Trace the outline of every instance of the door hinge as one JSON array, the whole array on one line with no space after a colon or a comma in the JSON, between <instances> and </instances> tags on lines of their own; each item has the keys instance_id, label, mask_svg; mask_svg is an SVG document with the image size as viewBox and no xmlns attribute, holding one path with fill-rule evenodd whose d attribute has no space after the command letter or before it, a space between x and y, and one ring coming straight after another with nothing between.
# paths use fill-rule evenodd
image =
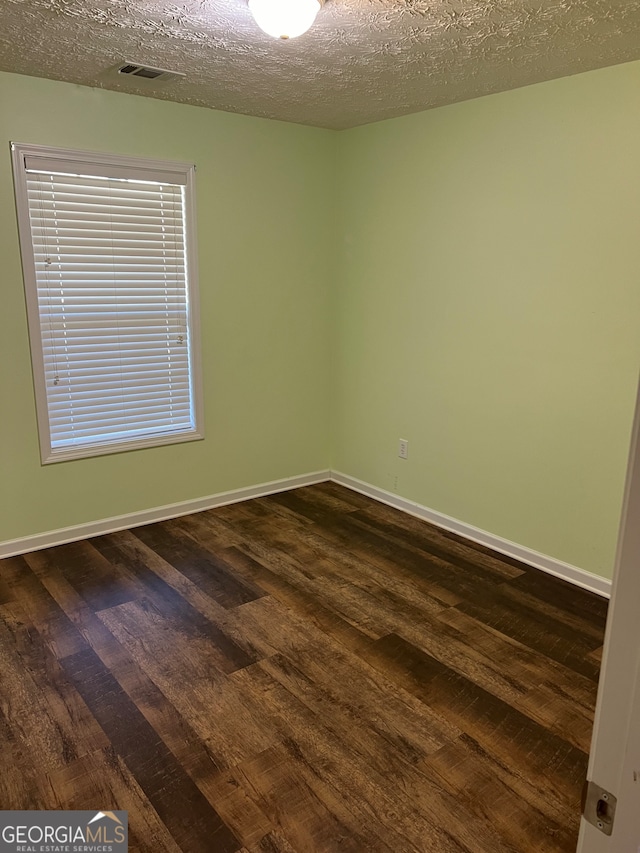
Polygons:
<instances>
[{"instance_id":1,"label":"door hinge","mask_svg":"<svg viewBox=\"0 0 640 853\"><path fill-rule=\"evenodd\" d=\"M612 833L617 801L616 797L590 780L586 780L582 791L582 812L584 819L609 837Z\"/></svg>"}]
</instances>

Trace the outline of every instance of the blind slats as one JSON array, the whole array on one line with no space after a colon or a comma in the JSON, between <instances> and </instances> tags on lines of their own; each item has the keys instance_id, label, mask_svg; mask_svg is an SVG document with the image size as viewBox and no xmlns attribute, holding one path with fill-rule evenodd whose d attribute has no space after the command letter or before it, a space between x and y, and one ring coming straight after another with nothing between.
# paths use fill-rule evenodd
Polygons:
<instances>
[{"instance_id":1,"label":"blind slats","mask_svg":"<svg viewBox=\"0 0 640 853\"><path fill-rule=\"evenodd\" d=\"M188 428L165 423L159 420L146 422L140 426L131 426L125 423L122 429L112 429L107 433L99 434L87 429L81 429L60 433L59 437L51 442L53 449L61 449L80 446L93 447L126 442L139 438L150 438L161 435L175 435L188 432Z\"/></svg>"},{"instance_id":2,"label":"blind slats","mask_svg":"<svg viewBox=\"0 0 640 853\"><path fill-rule=\"evenodd\" d=\"M158 187L152 187L149 191L143 184L136 184L122 183L116 187L113 183L105 182L104 186L95 185L88 188L85 179L80 178L75 182L68 180L63 176L57 176L56 183L56 198L64 198L93 199L102 198L130 200L137 204L147 199L156 199L158 192ZM39 180L32 177L27 177L27 184L33 197L49 198L47 193L41 195L41 185ZM161 189L166 200L175 200L178 204L181 197L179 191L171 185L163 185Z\"/></svg>"},{"instance_id":3,"label":"blind slats","mask_svg":"<svg viewBox=\"0 0 640 853\"><path fill-rule=\"evenodd\" d=\"M36 263L51 265L63 261L71 263L78 258L90 259L92 263L105 263L112 258L110 252L112 245L105 241L105 246L97 246L94 240L91 244L68 246L61 246L58 238L57 254L40 250L34 255ZM125 246L118 246L117 254L113 254L113 261L123 262L137 258L142 250L147 261L154 263L165 260L166 254L166 247L162 243L156 248L148 244L138 243L137 245ZM180 257L174 256L171 260L176 265L181 263Z\"/></svg>"},{"instance_id":4,"label":"blind slats","mask_svg":"<svg viewBox=\"0 0 640 853\"><path fill-rule=\"evenodd\" d=\"M131 415L135 416L137 427L143 422L155 421L168 421L173 418L177 423L182 420L183 408L178 406L170 412L158 404L132 410L123 415L116 405L116 401L112 401L111 405L104 408L107 409L112 408L110 423L111 430L117 425L123 426L131 422ZM90 430L95 428L94 420L97 409L87 408L75 414L73 420L73 427ZM54 415L52 419L52 423L60 422L60 429L68 428L69 421L64 417L58 418Z\"/></svg>"},{"instance_id":5,"label":"blind slats","mask_svg":"<svg viewBox=\"0 0 640 853\"><path fill-rule=\"evenodd\" d=\"M137 174L130 166L103 171L101 165L70 163L62 158L27 158L26 182L39 311L51 444L54 449L132 441L138 437L176 434L195 430L188 320L188 295L184 201L186 179L183 174L156 176L152 170Z\"/></svg>"}]
</instances>

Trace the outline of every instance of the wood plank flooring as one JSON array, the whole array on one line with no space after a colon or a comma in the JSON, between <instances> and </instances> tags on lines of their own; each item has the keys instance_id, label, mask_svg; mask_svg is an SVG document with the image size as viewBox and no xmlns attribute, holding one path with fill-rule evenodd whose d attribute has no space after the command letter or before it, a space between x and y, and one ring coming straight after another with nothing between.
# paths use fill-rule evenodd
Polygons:
<instances>
[{"instance_id":1,"label":"wood plank flooring","mask_svg":"<svg viewBox=\"0 0 640 853\"><path fill-rule=\"evenodd\" d=\"M327 483L0 561L0 809L123 809L129 811L130 851L204 853L566 853L576 849L581 786L585 777L606 612L606 601L334 484Z\"/></svg>"}]
</instances>

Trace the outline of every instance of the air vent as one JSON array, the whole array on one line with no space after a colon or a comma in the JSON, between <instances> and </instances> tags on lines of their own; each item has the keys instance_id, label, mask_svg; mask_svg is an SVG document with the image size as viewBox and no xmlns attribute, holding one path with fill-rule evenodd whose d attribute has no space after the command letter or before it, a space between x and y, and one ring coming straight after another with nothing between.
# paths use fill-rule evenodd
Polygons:
<instances>
[{"instance_id":1,"label":"air vent","mask_svg":"<svg viewBox=\"0 0 640 853\"><path fill-rule=\"evenodd\" d=\"M133 63L126 63L117 67L117 73L131 77L142 78L148 80L167 80L177 77L182 77L186 76L182 72L169 71L165 69L160 69Z\"/></svg>"}]
</instances>

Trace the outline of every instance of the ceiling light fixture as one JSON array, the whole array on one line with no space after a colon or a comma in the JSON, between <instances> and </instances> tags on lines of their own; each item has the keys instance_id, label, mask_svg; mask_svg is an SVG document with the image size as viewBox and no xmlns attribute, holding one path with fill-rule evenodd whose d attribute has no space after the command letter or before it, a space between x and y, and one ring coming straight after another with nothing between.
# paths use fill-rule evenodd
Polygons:
<instances>
[{"instance_id":1,"label":"ceiling light fixture","mask_svg":"<svg viewBox=\"0 0 640 853\"><path fill-rule=\"evenodd\" d=\"M322 4L322 0L248 0L249 8L258 26L267 34L273 37L283 39L294 38L301 35L311 27Z\"/></svg>"}]
</instances>

